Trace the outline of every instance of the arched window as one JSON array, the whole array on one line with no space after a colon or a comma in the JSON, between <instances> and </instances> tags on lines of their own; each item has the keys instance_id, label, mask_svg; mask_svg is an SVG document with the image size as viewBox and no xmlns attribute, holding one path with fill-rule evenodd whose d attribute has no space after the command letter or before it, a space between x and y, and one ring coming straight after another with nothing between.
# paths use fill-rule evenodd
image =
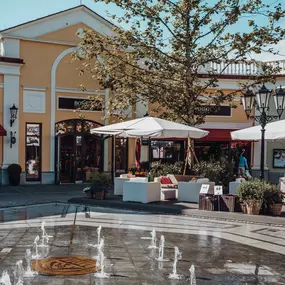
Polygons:
<instances>
[{"instance_id":1,"label":"arched window","mask_svg":"<svg viewBox=\"0 0 285 285\"><path fill-rule=\"evenodd\" d=\"M94 121L89 120L73 119L71 120L66 120L56 123L55 128L55 136L62 135L60 136L72 133L90 133L90 129L96 128L102 126L102 125Z\"/></svg>"}]
</instances>

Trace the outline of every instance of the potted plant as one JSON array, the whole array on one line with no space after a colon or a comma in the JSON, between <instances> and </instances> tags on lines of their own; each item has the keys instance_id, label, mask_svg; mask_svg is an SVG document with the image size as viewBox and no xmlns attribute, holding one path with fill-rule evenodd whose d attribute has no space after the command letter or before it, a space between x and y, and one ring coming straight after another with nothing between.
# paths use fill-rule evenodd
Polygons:
<instances>
[{"instance_id":1,"label":"potted plant","mask_svg":"<svg viewBox=\"0 0 285 285\"><path fill-rule=\"evenodd\" d=\"M7 169L9 180L10 185L14 186L18 186L20 182L20 177L22 170L21 166L17 164L10 164Z\"/></svg>"},{"instance_id":2,"label":"potted plant","mask_svg":"<svg viewBox=\"0 0 285 285\"><path fill-rule=\"evenodd\" d=\"M112 180L109 174L97 172L94 175L92 178L90 189L90 190L92 194L93 198L100 200L106 199L108 191L111 187L112 183Z\"/></svg>"},{"instance_id":3,"label":"potted plant","mask_svg":"<svg viewBox=\"0 0 285 285\"><path fill-rule=\"evenodd\" d=\"M249 214L258 215L260 211L261 207L264 197L264 188L265 184L264 182L259 180L260 179L255 179L241 183L237 191L239 196L241 200L245 205L247 214Z\"/></svg>"},{"instance_id":4,"label":"potted plant","mask_svg":"<svg viewBox=\"0 0 285 285\"><path fill-rule=\"evenodd\" d=\"M282 210L283 202L283 198L281 190L280 190L279 186L275 185L271 185L269 186L265 193L265 200L268 214L276 216L280 216Z\"/></svg>"}]
</instances>

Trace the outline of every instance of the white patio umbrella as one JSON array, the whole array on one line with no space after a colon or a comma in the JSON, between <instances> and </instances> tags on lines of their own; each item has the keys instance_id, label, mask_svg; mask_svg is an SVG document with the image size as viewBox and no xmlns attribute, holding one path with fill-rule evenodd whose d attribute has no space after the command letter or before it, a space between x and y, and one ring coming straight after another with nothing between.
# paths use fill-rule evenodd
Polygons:
<instances>
[{"instance_id":1,"label":"white patio umbrella","mask_svg":"<svg viewBox=\"0 0 285 285\"><path fill-rule=\"evenodd\" d=\"M149 137L172 138L172 137L179 138L202 138L206 136L209 132L193 127L158 118L149 116L147 117L141 118L124 122L109 125L89 130L93 134L97 134L116 135L122 137Z\"/></svg>"},{"instance_id":2,"label":"white patio umbrella","mask_svg":"<svg viewBox=\"0 0 285 285\"><path fill-rule=\"evenodd\" d=\"M285 120L278 120L280 121L273 122L266 125L265 130L266 128L265 135L265 140L273 140L271 141L278 140L285 140ZM261 140L261 127L262 126L258 125L252 127L232 132L231 131L231 136L233 140L241 140L248 141Z\"/></svg>"}]
</instances>

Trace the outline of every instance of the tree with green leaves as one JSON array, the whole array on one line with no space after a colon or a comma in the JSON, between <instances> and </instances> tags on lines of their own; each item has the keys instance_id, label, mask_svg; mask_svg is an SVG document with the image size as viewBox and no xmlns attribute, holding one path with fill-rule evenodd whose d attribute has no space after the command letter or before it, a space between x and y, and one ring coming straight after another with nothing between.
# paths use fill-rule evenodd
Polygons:
<instances>
[{"instance_id":1,"label":"tree with green leaves","mask_svg":"<svg viewBox=\"0 0 285 285\"><path fill-rule=\"evenodd\" d=\"M251 58L251 54L259 54L263 52L278 53L271 47L285 38L285 29L280 27L280 21L284 19L285 13L280 3L276 1L271 5L261 0L140 0L105 0L106 4L112 3L117 5L123 13L119 15L114 15L109 10L109 15L118 25L114 27L114 36L108 36L89 30L85 31L85 35L81 43L81 50L84 57L81 72L89 72L95 80L99 80L103 88L108 88L112 91L108 104L108 114L123 117L129 107L139 102L146 102L154 106L152 112L166 118L179 121L191 125L195 125L203 123L207 114L202 107L206 99L208 104L212 104L217 111L220 105L225 102L231 103L234 96L239 92L247 87L266 82L273 82L280 69L278 65L271 65L259 62ZM257 68L250 75L247 81L240 85L240 89L226 94L219 86L219 78L229 66L236 63L255 64ZM220 69L215 69L213 63L218 64L223 63ZM243 32L238 30L241 24L246 27ZM103 59L103 65L97 60L98 55Z\"/></svg>"}]
</instances>

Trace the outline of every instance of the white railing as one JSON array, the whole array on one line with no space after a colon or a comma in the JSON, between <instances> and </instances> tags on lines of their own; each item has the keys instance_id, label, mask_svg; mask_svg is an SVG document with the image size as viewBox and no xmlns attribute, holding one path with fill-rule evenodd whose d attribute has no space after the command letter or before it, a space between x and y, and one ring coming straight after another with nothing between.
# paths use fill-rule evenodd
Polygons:
<instances>
[{"instance_id":1,"label":"white railing","mask_svg":"<svg viewBox=\"0 0 285 285\"><path fill-rule=\"evenodd\" d=\"M223 62L217 63L213 62L209 64L204 68L200 70L200 73L208 73L209 71L220 74L227 75L255 75L263 73L259 65L255 63L249 62L243 62L231 63L229 64L225 61L221 61ZM284 76L285 72L285 60L282 60L278 61L270 61L266 63L274 67L278 67L282 69L280 70L279 74Z\"/></svg>"}]
</instances>

